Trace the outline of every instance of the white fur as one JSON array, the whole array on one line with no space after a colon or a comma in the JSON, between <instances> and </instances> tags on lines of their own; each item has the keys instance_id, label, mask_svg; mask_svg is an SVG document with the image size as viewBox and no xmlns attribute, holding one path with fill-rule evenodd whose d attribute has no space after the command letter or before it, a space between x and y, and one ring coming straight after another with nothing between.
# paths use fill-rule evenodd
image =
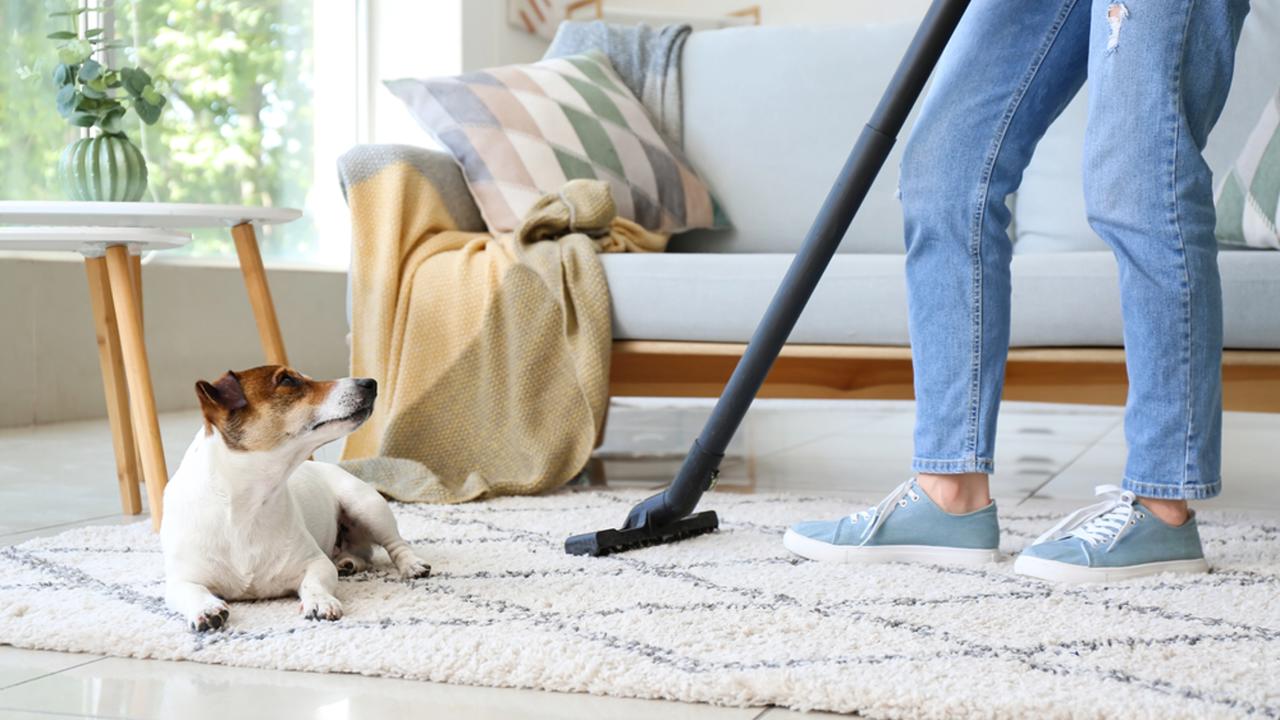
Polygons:
<instances>
[{"instance_id":1,"label":"white fur","mask_svg":"<svg viewBox=\"0 0 1280 720\"><path fill-rule=\"evenodd\" d=\"M360 421L344 420L318 426L322 421L349 416L358 406L351 379L341 381L313 416L313 423L271 451L250 452L230 450L216 429L207 434L201 427L165 491L161 534L166 574L166 602L197 630L217 629L230 613L225 601L269 598L298 594L305 617L334 620L342 616L341 604L334 595L338 576L335 558L352 571L364 569L369 558L367 551L338 557L339 520L357 529L355 541L366 546L382 545L403 577L418 577L430 571L400 535L389 506L377 491L337 466L305 460L318 447L355 429Z\"/></svg>"}]
</instances>

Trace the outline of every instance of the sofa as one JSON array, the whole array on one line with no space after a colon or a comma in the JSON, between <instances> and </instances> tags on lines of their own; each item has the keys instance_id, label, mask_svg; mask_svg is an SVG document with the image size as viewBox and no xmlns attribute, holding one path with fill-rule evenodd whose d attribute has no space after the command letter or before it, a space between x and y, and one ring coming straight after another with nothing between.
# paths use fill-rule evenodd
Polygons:
<instances>
[{"instance_id":1,"label":"sofa","mask_svg":"<svg viewBox=\"0 0 1280 720\"><path fill-rule=\"evenodd\" d=\"M684 150L692 165L709 184L734 226L727 230L689 232L674 237L666 254L602 254L612 296L614 347L610 390L618 396L717 396L731 372L854 141L914 31L914 23L849 27L750 27L697 32L688 39L682 59ZM1123 404L1126 388L1117 270L1111 253L1086 222L1080 166L1086 111L1083 91L1041 142L1017 194L1012 198L1014 242L1012 344L1004 394L1010 400ZM760 395L770 397L903 399L912 397L901 209L895 197L898 161L911 121L856 218ZM1220 253L1225 305L1224 403L1228 409L1280 412L1280 251L1226 250ZM1280 88L1280 0L1258 1L1244 30L1231 97L1205 152L1215 173L1231 165L1261 109ZM460 172L451 162L432 162L439 172Z\"/></svg>"}]
</instances>

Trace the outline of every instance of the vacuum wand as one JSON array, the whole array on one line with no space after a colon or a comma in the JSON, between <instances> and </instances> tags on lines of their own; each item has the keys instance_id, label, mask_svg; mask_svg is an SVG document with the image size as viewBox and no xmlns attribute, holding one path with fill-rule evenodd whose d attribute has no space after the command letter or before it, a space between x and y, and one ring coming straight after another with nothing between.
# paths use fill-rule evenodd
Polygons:
<instances>
[{"instance_id":1,"label":"vacuum wand","mask_svg":"<svg viewBox=\"0 0 1280 720\"><path fill-rule=\"evenodd\" d=\"M670 542L717 529L718 518L713 510L690 515L704 492L713 486L726 449L777 358L893 146L897 136L965 10L970 0L934 0L868 123L864 127L794 259L711 414L671 485L633 507L621 528L571 536L566 542L566 553L597 556L653 544Z\"/></svg>"}]
</instances>

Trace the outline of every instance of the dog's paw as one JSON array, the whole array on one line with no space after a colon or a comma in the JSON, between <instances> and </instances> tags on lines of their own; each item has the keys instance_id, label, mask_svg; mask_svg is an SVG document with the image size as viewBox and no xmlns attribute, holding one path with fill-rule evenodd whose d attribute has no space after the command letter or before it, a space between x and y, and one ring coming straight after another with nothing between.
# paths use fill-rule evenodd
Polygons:
<instances>
[{"instance_id":1,"label":"dog's paw","mask_svg":"<svg viewBox=\"0 0 1280 720\"><path fill-rule=\"evenodd\" d=\"M225 625L229 616L229 607L224 603L219 602L215 605L211 605L192 616L188 617L189 628L194 632L204 632L219 629Z\"/></svg>"},{"instance_id":2,"label":"dog's paw","mask_svg":"<svg viewBox=\"0 0 1280 720\"><path fill-rule=\"evenodd\" d=\"M424 562L419 558L410 554L401 558L397 564L397 568L401 578L406 579L423 578L429 576L431 571L430 565Z\"/></svg>"},{"instance_id":3,"label":"dog's paw","mask_svg":"<svg viewBox=\"0 0 1280 720\"><path fill-rule=\"evenodd\" d=\"M343 613L340 601L332 596L315 596L302 599L300 606L301 614L308 620L320 620L335 621L341 618Z\"/></svg>"}]
</instances>

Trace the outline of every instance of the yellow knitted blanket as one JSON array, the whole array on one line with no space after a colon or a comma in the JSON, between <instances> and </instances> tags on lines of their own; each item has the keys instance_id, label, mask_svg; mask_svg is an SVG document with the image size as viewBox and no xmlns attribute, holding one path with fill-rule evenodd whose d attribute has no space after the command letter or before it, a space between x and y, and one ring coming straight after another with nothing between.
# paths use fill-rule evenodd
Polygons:
<instances>
[{"instance_id":1,"label":"yellow knitted blanket","mask_svg":"<svg viewBox=\"0 0 1280 720\"><path fill-rule=\"evenodd\" d=\"M515 233L500 236L460 231L445 200L453 190L439 188L423 167L390 155L343 176L352 218L352 374L376 378L380 393L373 416L346 441L343 466L396 500L453 503L500 495L531 494L559 486L581 471L588 459L606 414L611 340L610 297L597 252L663 251L668 240L617 216L606 183L593 180L569 181L559 193L541 198Z\"/></svg>"}]
</instances>

